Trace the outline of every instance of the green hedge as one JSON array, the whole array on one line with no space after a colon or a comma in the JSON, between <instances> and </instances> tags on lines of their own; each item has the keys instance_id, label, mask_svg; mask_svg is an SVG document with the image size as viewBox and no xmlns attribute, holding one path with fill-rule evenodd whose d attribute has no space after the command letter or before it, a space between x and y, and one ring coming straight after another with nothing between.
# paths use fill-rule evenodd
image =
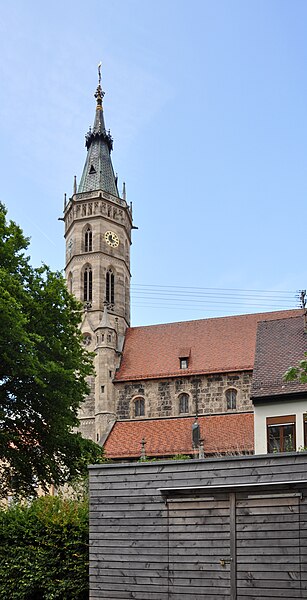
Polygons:
<instances>
[{"instance_id":1,"label":"green hedge","mask_svg":"<svg viewBox=\"0 0 307 600\"><path fill-rule=\"evenodd\" d=\"M84 600L88 598L88 504L86 500L79 501L47 496L35 500L29 505L15 505L0 511L0 600L6 600Z\"/></svg>"}]
</instances>

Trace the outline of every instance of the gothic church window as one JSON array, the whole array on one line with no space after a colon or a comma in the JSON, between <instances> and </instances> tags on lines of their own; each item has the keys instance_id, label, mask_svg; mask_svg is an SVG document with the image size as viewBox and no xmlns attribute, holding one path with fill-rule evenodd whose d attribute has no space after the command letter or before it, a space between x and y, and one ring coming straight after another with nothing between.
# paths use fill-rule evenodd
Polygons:
<instances>
[{"instance_id":1,"label":"gothic church window","mask_svg":"<svg viewBox=\"0 0 307 600\"><path fill-rule=\"evenodd\" d=\"M230 410L235 410L236 408L237 390L233 389L229 389L227 390L226 391L226 395L227 409Z\"/></svg>"},{"instance_id":2,"label":"gothic church window","mask_svg":"<svg viewBox=\"0 0 307 600\"><path fill-rule=\"evenodd\" d=\"M85 346L89 346L91 343L91 334L87 333L84 333L83 336L83 343Z\"/></svg>"},{"instance_id":3,"label":"gothic church window","mask_svg":"<svg viewBox=\"0 0 307 600\"><path fill-rule=\"evenodd\" d=\"M106 274L106 300L108 304L114 304L114 274L112 270L113 269L109 269Z\"/></svg>"},{"instance_id":4,"label":"gothic church window","mask_svg":"<svg viewBox=\"0 0 307 600\"><path fill-rule=\"evenodd\" d=\"M73 279L71 271L68 276L68 290L71 295L72 293L72 289Z\"/></svg>"},{"instance_id":5,"label":"gothic church window","mask_svg":"<svg viewBox=\"0 0 307 600\"><path fill-rule=\"evenodd\" d=\"M84 242L84 246L85 252L91 252L92 250L92 231L90 226L88 226L85 232Z\"/></svg>"},{"instance_id":6,"label":"gothic church window","mask_svg":"<svg viewBox=\"0 0 307 600\"><path fill-rule=\"evenodd\" d=\"M140 398L136 398L134 402L134 416L136 417L145 416L145 402L144 398L138 397Z\"/></svg>"},{"instance_id":7,"label":"gothic church window","mask_svg":"<svg viewBox=\"0 0 307 600\"><path fill-rule=\"evenodd\" d=\"M179 412L180 414L189 412L189 398L188 394L184 393L179 396Z\"/></svg>"},{"instance_id":8,"label":"gothic church window","mask_svg":"<svg viewBox=\"0 0 307 600\"><path fill-rule=\"evenodd\" d=\"M91 302L92 300L92 270L90 266L86 266L84 270L83 281L83 298L85 302Z\"/></svg>"}]
</instances>

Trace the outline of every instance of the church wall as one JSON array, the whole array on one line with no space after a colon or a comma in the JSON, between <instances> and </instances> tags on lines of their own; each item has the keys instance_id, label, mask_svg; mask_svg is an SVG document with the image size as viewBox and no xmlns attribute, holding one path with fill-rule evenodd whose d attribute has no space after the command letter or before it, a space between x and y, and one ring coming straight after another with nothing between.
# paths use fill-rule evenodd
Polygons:
<instances>
[{"instance_id":1,"label":"church wall","mask_svg":"<svg viewBox=\"0 0 307 600\"><path fill-rule=\"evenodd\" d=\"M253 410L250 393L252 373L248 371L242 372L207 375L187 376L189 377L136 381L138 382L116 383L117 413L118 419L123 420L135 417L134 409L135 405L135 399L140 397L145 399L145 418L169 417L187 414L195 414L197 401L199 414L218 413ZM226 390L233 389L237 391L236 404L236 410L227 410ZM179 397L183 392L189 395L189 413L179 413Z\"/></svg>"}]
</instances>

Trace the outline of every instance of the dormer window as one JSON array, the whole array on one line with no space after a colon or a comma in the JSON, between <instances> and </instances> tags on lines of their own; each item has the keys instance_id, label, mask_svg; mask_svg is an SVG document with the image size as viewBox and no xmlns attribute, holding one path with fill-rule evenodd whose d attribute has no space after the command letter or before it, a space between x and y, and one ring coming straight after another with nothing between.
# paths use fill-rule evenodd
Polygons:
<instances>
[{"instance_id":1,"label":"dormer window","mask_svg":"<svg viewBox=\"0 0 307 600\"><path fill-rule=\"evenodd\" d=\"M190 347L182 347L179 351L178 355L179 359L180 369L188 369L189 367L189 361L190 357L191 349Z\"/></svg>"},{"instance_id":2,"label":"dormer window","mask_svg":"<svg viewBox=\"0 0 307 600\"><path fill-rule=\"evenodd\" d=\"M90 168L89 174L95 174L96 172L96 170L94 166L92 164Z\"/></svg>"},{"instance_id":3,"label":"dormer window","mask_svg":"<svg viewBox=\"0 0 307 600\"><path fill-rule=\"evenodd\" d=\"M183 357L185 358L180 358L180 369L188 369L188 357Z\"/></svg>"}]
</instances>

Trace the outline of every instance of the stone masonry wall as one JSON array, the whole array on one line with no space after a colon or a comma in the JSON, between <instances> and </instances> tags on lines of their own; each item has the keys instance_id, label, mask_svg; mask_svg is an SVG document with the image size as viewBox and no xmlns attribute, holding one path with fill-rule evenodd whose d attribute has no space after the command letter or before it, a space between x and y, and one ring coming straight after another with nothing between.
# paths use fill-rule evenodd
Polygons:
<instances>
[{"instance_id":1,"label":"stone masonry wall","mask_svg":"<svg viewBox=\"0 0 307 600\"><path fill-rule=\"evenodd\" d=\"M189 395L189 412L184 414L195 414L197 401L199 415L206 414L253 410L250 394L252 372L249 371L234 373L191 376L157 380L148 380L126 383L116 383L117 417L121 420L134 418L134 403L136 398L140 397L145 399L145 418L179 416L179 400L180 394L185 393ZM236 410L227 410L226 393L227 389L235 389L237 393Z\"/></svg>"}]
</instances>

